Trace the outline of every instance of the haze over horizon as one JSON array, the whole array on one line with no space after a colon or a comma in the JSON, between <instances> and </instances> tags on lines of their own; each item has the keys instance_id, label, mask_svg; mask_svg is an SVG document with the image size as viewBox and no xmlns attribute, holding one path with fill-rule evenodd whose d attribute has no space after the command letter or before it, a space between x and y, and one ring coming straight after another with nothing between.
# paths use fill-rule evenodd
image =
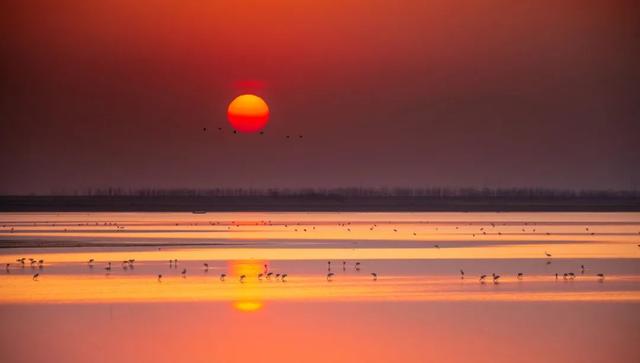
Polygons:
<instances>
[{"instance_id":1,"label":"haze over horizon","mask_svg":"<svg viewBox=\"0 0 640 363\"><path fill-rule=\"evenodd\" d=\"M26 2L11 0L0 4L3 81L0 85L0 194L44 194L59 190L85 190L91 188L222 188L383 187L525 187L638 190L640 186L640 91L640 20L640 5L633 1L407 1L241 2L110 1L103 2L37 0ZM235 96L246 92L258 94L267 101L272 115L263 135L234 135L226 119L226 107ZM286 135L305 136L286 140Z\"/></svg>"}]
</instances>

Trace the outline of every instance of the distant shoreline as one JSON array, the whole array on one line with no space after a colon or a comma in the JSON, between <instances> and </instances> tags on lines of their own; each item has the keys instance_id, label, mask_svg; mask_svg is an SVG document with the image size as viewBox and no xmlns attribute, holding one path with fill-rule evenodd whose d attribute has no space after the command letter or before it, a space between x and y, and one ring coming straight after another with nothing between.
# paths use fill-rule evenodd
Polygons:
<instances>
[{"instance_id":1,"label":"distant shoreline","mask_svg":"<svg viewBox=\"0 0 640 363\"><path fill-rule=\"evenodd\" d=\"M209 212L271 211L278 212L439 212L490 212L494 211L507 212L552 212L556 211L579 212L607 212L640 211L640 197L608 197L604 196L582 197L480 197L386 196L358 196L354 197L342 196L0 196L0 212L159 212L194 212L199 214Z\"/></svg>"}]
</instances>

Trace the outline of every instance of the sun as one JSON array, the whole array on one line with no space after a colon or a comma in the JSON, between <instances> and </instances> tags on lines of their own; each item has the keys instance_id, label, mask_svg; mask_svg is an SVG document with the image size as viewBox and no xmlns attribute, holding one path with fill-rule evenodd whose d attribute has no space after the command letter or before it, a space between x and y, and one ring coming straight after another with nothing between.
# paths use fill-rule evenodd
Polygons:
<instances>
[{"instance_id":1,"label":"sun","mask_svg":"<svg viewBox=\"0 0 640 363\"><path fill-rule=\"evenodd\" d=\"M261 97L251 94L244 94L237 97L229 104L227 112L228 119L232 127L239 132L248 133L253 133L261 131L267 124L269 117L269 108L266 102Z\"/></svg>"}]
</instances>

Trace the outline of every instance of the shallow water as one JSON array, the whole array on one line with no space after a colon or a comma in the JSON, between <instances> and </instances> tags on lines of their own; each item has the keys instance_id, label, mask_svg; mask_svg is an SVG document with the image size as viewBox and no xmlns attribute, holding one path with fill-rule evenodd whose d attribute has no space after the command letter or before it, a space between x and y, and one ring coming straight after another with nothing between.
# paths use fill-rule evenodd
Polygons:
<instances>
[{"instance_id":1,"label":"shallow water","mask_svg":"<svg viewBox=\"0 0 640 363\"><path fill-rule=\"evenodd\" d=\"M640 360L640 350L635 343L640 337L640 213L104 213L15 213L0 215L0 258L3 268L0 278L0 360L10 362L37 359L64 361L183 361L245 362L259 359L266 362L333 361L457 361L635 362ZM277 274L288 274L284 281Z\"/></svg>"}]
</instances>

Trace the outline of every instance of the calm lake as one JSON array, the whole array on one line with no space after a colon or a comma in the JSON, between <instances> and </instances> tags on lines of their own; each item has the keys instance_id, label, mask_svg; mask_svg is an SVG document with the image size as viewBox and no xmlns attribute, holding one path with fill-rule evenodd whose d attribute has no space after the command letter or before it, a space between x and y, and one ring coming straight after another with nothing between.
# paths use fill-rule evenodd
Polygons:
<instances>
[{"instance_id":1,"label":"calm lake","mask_svg":"<svg viewBox=\"0 0 640 363\"><path fill-rule=\"evenodd\" d=\"M253 213L0 213L0 362L35 360L59 361L228 362L268 361L291 362L514 362L640 362L640 213Z\"/></svg>"}]
</instances>

